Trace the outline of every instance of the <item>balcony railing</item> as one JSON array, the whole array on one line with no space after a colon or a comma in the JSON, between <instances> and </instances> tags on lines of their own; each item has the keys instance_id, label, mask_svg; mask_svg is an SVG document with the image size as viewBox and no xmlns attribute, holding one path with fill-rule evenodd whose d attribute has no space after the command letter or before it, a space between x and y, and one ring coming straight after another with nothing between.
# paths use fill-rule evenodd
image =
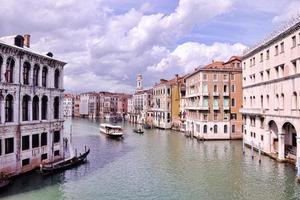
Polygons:
<instances>
[{"instance_id":1,"label":"balcony railing","mask_svg":"<svg viewBox=\"0 0 300 200\"><path fill-rule=\"evenodd\" d=\"M266 109L260 108L242 108L241 107L240 112L244 114L261 115L264 115L266 111Z\"/></svg>"}]
</instances>

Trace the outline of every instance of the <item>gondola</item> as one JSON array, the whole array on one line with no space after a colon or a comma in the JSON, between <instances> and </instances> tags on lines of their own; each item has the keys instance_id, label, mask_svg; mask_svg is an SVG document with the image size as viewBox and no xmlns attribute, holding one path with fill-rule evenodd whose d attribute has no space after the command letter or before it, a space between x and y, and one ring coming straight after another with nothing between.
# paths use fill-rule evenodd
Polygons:
<instances>
[{"instance_id":1,"label":"gondola","mask_svg":"<svg viewBox=\"0 0 300 200\"><path fill-rule=\"evenodd\" d=\"M0 189L7 187L11 182L11 179L4 179L0 180Z\"/></svg>"},{"instance_id":2,"label":"gondola","mask_svg":"<svg viewBox=\"0 0 300 200\"><path fill-rule=\"evenodd\" d=\"M60 171L61 171L72 168L86 162L88 154L89 154L90 150L89 148L86 152L78 156L75 156L71 158L54 163L45 164L40 166L40 172L45 175L59 172Z\"/></svg>"},{"instance_id":3,"label":"gondola","mask_svg":"<svg viewBox=\"0 0 300 200\"><path fill-rule=\"evenodd\" d=\"M145 132L140 128L136 129L133 129L134 132L139 134L143 134Z\"/></svg>"},{"instance_id":4,"label":"gondola","mask_svg":"<svg viewBox=\"0 0 300 200\"><path fill-rule=\"evenodd\" d=\"M151 126L147 124L146 124L142 127L145 129L151 129Z\"/></svg>"}]
</instances>

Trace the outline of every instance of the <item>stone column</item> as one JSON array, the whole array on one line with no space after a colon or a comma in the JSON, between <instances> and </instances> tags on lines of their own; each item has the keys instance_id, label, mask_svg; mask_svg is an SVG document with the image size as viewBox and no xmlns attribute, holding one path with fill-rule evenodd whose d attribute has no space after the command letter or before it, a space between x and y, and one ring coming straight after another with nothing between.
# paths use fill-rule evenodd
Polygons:
<instances>
[{"instance_id":1,"label":"stone column","mask_svg":"<svg viewBox=\"0 0 300 200\"><path fill-rule=\"evenodd\" d=\"M33 112L32 105L32 100L31 100L28 102L29 106L28 104L29 112L28 110L29 114L29 120L27 121L32 121L33 117L33 113L31 112Z\"/></svg>"},{"instance_id":2,"label":"stone column","mask_svg":"<svg viewBox=\"0 0 300 200\"><path fill-rule=\"evenodd\" d=\"M264 132L264 140L262 144L262 150L268 153L271 153L271 133L269 129L265 129Z\"/></svg>"},{"instance_id":3,"label":"stone column","mask_svg":"<svg viewBox=\"0 0 300 200\"><path fill-rule=\"evenodd\" d=\"M5 122L5 100L3 97L3 99L0 103L0 107L1 105L0 109L1 113L0 114L1 115L0 119L1 119L0 123L4 124Z\"/></svg>"},{"instance_id":4,"label":"stone column","mask_svg":"<svg viewBox=\"0 0 300 200\"><path fill-rule=\"evenodd\" d=\"M42 119L42 98L43 97L39 98L39 112L38 115L39 113L38 120L41 121Z\"/></svg>"},{"instance_id":5,"label":"stone column","mask_svg":"<svg viewBox=\"0 0 300 200\"><path fill-rule=\"evenodd\" d=\"M297 161L296 165L297 169L297 181L300 182L300 136L297 136Z\"/></svg>"},{"instance_id":6,"label":"stone column","mask_svg":"<svg viewBox=\"0 0 300 200\"><path fill-rule=\"evenodd\" d=\"M279 134L278 135L278 158L279 160L283 160L285 157L285 144L284 137L285 135L281 133Z\"/></svg>"}]
</instances>

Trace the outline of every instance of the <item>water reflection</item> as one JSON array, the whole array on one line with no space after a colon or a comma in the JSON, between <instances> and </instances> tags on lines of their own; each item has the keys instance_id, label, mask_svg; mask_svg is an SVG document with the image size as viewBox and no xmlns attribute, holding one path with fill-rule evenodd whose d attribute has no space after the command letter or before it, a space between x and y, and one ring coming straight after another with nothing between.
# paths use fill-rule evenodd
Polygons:
<instances>
[{"instance_id":1,"label":"water reflection","mask_svg":"<svg viewBox=\"0 0 300 200\"><path fill-rule=\"evenodd\" d=\"M76 119L66 121L65 127L66 133L69 133L71 123L73 128L73 143L80 153L86 144L91 150L87 163L78 167L50 177L43 177L35 173L25 175L17 179L12 186L0 194L2 199L127 199L276 199L299 199L299 187L295 182L295 171L292 166L278 163L267 157L262 156L262 162L258 163L258 155L252 160L250 150L246 149L245 155L242 154L242 143L238 141L199 141L187 138L182 134L177 132L158 130L146 130L144 135L133 133L131 124L118 123L125 128L125 136L123 140L116 140L99 133L99 120Z\"/></svg>"}]
</instances>

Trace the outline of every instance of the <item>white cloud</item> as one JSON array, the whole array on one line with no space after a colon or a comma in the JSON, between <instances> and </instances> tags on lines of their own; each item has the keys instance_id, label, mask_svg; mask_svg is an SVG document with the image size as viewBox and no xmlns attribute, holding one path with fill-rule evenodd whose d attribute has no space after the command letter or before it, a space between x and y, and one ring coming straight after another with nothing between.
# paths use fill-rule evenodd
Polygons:
<instances>
[{"instance_id":1,"label":"white cloud","mask_svg":"<svg viewBox=\"0 0 300 200\"><path fill-rule=\"evenodd\" d=\"M201 44L193 42L188 42L178 46L174 51L170 53L165 57L157 64L150 66L148 66L147 70L154 72L161 72L174 71L175 68L179 72L183 73L187 73L191 71L196 67L210 63L213 59L216 60L220 60L225 61L234 55L240 56L242 52L246 47L245 45L238 43L232 45L228 44L220 43L215 43L209 46L210 45Z\"/></svg>"},{"instance_id":2,"label":"white cloud","mask_svg":"<svg viewBox=\"0 0 300 200\"><path fill-rule=\"evenodd\" d=\"M288 21L292 18L300 15L300 1L298 0L291 0L293 1L286 2L285 6L281 9L280 8L280 13L276 13L279 15L277 15L273 18L273 22L276 23L284 23Z\"/></svg>"}]
</instances>

